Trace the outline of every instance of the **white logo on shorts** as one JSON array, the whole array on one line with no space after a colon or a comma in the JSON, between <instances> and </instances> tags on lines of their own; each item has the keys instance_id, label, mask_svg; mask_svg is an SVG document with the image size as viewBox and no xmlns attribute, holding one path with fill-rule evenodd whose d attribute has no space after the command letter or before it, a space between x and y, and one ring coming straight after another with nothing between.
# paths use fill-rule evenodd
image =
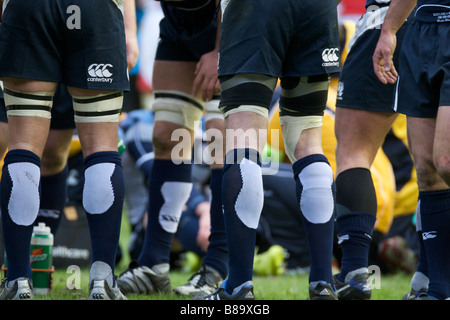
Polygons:
<instances>
[{"instance_id":1,"label":"white logo on shorts","mask_svg":"<svg viewBox=\"0 0 450 320\"><path fill-rule=\"evenodd\" d=\"M339 57L337 53L338 51L339 53L339 48L327 48L322 51L322 58L324 62L323 61L322 66L326 67L335 66L339 66Z\"/></svg>"},{"instance_id":2,"label":"white logo on shorts","mask_svg":"<svg viewBox=\"0 0 450 320\"><path fill-rule=\"evenodd\" d=\"M422 234L423 240L427 240L436 238L437 236L437 231L431 231L427 232L423 232Z\"/></svg>"},{"instance_id":3,"label":"white logo on shorts","mask_svg":"<svg viewBox=\"0 0 450 320\"><path fill-rule=\"evenodd\" d=\"M89 66L87 71L90 77L86 79L89 82L103 82L112 83L113 79L112 80L112 75L113 75L109 69L109 68L113 68L113 65L109 64L96 64L94 63Z\"/></svg>"},{"instance_id":4,"label":"white logo on shorts","mask_svg":"<svg viewBox=\"0 0 450 320\"><path fill-rule=\"evenodd\" d=\"M339 81L338 83L337 94L337 100L341 100L343 99L344 87L344 82Z\"/></svg>"}]
</instances>

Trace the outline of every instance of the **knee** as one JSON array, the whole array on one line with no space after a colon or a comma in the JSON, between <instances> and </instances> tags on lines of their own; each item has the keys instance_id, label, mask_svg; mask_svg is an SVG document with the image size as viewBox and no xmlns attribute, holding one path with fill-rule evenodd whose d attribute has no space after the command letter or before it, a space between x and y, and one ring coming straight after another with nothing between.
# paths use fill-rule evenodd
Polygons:
<instances>
[{"instance_id":1,"label":"knee","mask_svg":"<svg viewBox=\"0 0 450 320\"><path fill-rule=\"evenodd\" d=\"M190 152L192 145L192 139L193 133L188 129L172 123L164 122L164 124L156 122L153 130L153 139L152 137L154 151L156 157L170 157L174 148L180 145L180 148L176 148L186 152ZM190 154L185 157L188 158L190 157ZM181 155L183 158L185 156Z\"/></svg>"},{"instance_id":2,"label":"knee","mask_svg":"<svg viewBox=\"0 0 450 320\"><path fill-rule=\"evenodd\" d=\"M450 186L450 157L446 155L441 156L437 157L434 160L434 165L436 168L437 172L442 179Z\"/></svg>"},{"instance_id":3,"label":"knee","mask_svg":"<svg viewBox=\"0 0 450 320\"><path fill-rule=\"evenodd\" d=\"M415 165L417 176L419 190L428 190L433 189L438 186L440 181L441 181L440 177L440 173L438 171L437 166L433 163L437 163L437 161L425 160L416 158Z\"/></svg>"}]
</instances>

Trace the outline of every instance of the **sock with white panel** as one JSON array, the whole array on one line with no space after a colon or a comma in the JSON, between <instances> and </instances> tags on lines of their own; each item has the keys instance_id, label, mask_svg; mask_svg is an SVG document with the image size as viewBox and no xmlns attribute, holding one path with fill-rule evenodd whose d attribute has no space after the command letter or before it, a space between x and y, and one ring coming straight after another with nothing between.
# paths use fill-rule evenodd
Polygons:
<instances>
[{"instance_id":1,"label":"sock with white panel","mask_svg":"<svg viewBox=\"0 0 450 320\"><path fill-rule=\"evenodd\" d=\"M260 156L256 150L252 149L237 149L227 152L222 179L222 197L226 232L229 249L229 276L226 283L226 290L230 295L235 288L242 284L252 280L253 272L253 265L256 237L256 233L263 205L263 189Z\"/></svg>"},{"instance_id":2,"label":"sock with white panel","mask_svg":"<svg viewBox=\"0 0 450 320\"><path fill-rule=\"evenodd\" d=\"M333 285L332 272L333 239L334 231L335 195L335 189L333 173L326 157L320 154L315 154L303 158L296 161L293 165L294 176L296 181L296 187L298 203L302 214L303 223L308 242L311 261L309 281L312 282L323 281Z\"/></svg>"},{"instance_id":3,"label":"sock with white panel","mask_svg":"<svg viewBox=\"0 0 450 320\"><path fill-rule=\"evenodd\" d=\"M84 159L85 169L85 181L83 191L83 205L87 215L91 239L92 249L92 262L101 261L109 265L113 272L118 248L124 197L124 177L121 162L121 158L118 152L108 151L106 152L98 152L88 156Z\"/></svg>"},{"instance_id":4,"label":"sock with white panel","mask_svg":"<svg viewBox=\"0 0 450 320\"><path fill-rule=\"evenodd\" d=\"M149 194L148 223L145 235L143 248L137 262L142 266L152 267L164 263L169 263L170 259L170 251L175 233L176 233L183 208L189 198L192 188L192 163L186 163L176 164L169 160L154 159L149 184Z\"/></svg>"},{"instance_id":5,"label":"sock with white panel","mask_svg":"<svg viewBox=\"0 0 450 320\"><path fill-rule=\"evenodd\" d=\"M9 281L22 277L26 277L31 279L30 254L30 243L34 225L39 209L40 185L40 158L32 152L25 150L11 150L6 154L2 171L1 188L1 214L5 248L7 257L7 277Z\"/></svg>"}]
</instances>

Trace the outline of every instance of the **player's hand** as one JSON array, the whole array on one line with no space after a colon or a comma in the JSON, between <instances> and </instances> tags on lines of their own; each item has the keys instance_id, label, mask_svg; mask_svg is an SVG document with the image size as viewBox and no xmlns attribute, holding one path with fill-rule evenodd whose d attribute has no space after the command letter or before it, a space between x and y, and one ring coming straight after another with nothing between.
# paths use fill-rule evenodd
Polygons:
<instances>
[{"instance_id":1,"label":"player's hand","mask_svg":"<svg viewBox=\"0 0 450 320\"><path fill-rule=\"evenodd\" d=\"M126 45L127 57L128 71L132 70L136 64L139 56L139 49L137 37L135 34L127 34L126 37Z\"/></svg>"},{"instance_id":2,"label":"player's hand","mask_svg":"<svg viewBox=\"0 0 450 320\"><path fill-rule=\"evenodd\" d=\"M393 55L395 50L396 44L396 35L387 31L384 32L382 31L375 50L373 56L373 65L374 71L379 80L384 84L393 84L397 79L398 75L395 67L393 63Z\"/></svg>"},{"instance_id":3,"label":"player's hand","mask_svg":"<svg viewBox=\"0 0 450 320\"><path fill-rule=\"evenodd\" d=\"M216 49L203 55L200 59L196 66L194 82L193 83L192 93L195 97L201 88L202 94L202 101L208 101L212 99L215 93L220 91L220 84L218 78L218 53Z\"/></svg>"}]
</instances>

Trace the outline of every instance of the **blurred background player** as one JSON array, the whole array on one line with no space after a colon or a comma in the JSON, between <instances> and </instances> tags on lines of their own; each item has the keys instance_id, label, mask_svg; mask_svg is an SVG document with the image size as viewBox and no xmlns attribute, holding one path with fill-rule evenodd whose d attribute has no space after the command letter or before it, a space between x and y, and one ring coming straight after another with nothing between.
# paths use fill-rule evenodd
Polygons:
<instances>
[{"instance_id":1,"label":"blurred background player","mask_svg":"<svg viewBox=\"0 0 450 320\"><path fill-rule=\"evenodd\" d=\"M389 9L373 56L373 69L382 84L396 84L395 102L393 106L395 110L406 115L409 143L416 167L419 196L420 223L422 227L422 236L425 250L429 283L427 293L422 293L416 298L430 300L441 300L450 298L450 257L449 253L450 241L450 209L449 140L448 122L450 114L450 49L448 43L448 35L450 31L450 2L446 0L397 1L393 0ZM392 60L392 56L397 47L400 30L415 7L415 21L409 26L400 49L399 61ZM400 66L397 74L396 66Z\"/></svg>"},{"instance_id":2,"label":"blurred background player","mask_svg":"<svg viewBox=\"0 0 450 320\"><path fill-rule=\"evenodd\" d=\"M337 142L336 153L336 190L337 234L342 251L341 272L334 278L340 299L369 299L371 295L371 290L368 284L368 260L377 211L377 198L370 169L381 146L397 115L392 108L392 102L394 90L393 85L383 86L378 80L372 70L371 56L376 44L384 18L389 6L389 1L367 0L365 4L367 11L356 24L355 32L349 45L349 52L342 69L337 90L335 121L335 130ZM399 47L407 25L399 33ZM397 50L394 55L395 62L398 58Z\"/></svg>"},{"instance_id":3,"label":"blurred background player","mask_svg":"<svg viewBox=\"0 0 450 320\"><path fill-rule=\"evenodd\" d=\"M221 108L225 115L225 124L227 131L225 164L223 174L222 198L229 250L229 275L219 289L204 299L253 299L253 259L257 229L263 204L263 190L260 154L266 143L266 135L263 130L268 130L268 110L278 78L281 78L281 96L280 101L282 130L287 152L292 162L297 186L298 202L303 215L306 233L311 246L310 299L337 299L334 291L331 270L333 238L334 192L333 174L321 147L321 133L322 119L327 97L329 73L339 72L337 10L335 1L326 1L316 5L311 1L284 1L280 2L245 0L221 2L222 26L220 48L219 71L221 86ZM290 8L287 14L286 7Z\"/></svg>"},{"instance_id":4,"label":"blurred background player","mask_svg":"<svg viewBox=\"0 0 450 320\"><path fill-rule=\"evenodd\" d=\"M203 261L204 266L187 284L175 289L182 294L194 294L206 290L211 293L226 276L228 254L221 205L221 184L223 161L223 141L217 137L223 138L223 116L218 106L219 85L217 71L219 33L217 11L217 2L212 0L200 0L196 1L160 1L164 16L160 24L160 36L153 71L153 83L154 101L152 109L155 115L152 140L154 157L150 171L147 175L149 179L149 195L148 224L142 250L136 264L132 264L118 279L119 286L124 293L145 293L166 292L171 291L169 272L170 249L184 207L192 189L192 156L193 138L205 110L205 124L207 131L214 130L218 132L211 144L216 147L214 156L217 161L212 161L211 186L211 235L207 254Z\"/></svg>"},{"instance_id":5,"label":"blurred background player","mask_svg":"<svg viewBox=\"0 0 450 320\"><path fill-rule=\"evenodd\" d=\"M2 219L8 263L7 279L3 283L0 295L3 300L24 297L32 298L31 272L29 258L31 232L39 209L40 162L48 136L53 96L60 81L66 84L73 98L75 121L85 158L85 179L83 202L89 224L93 253L89 284L89 299L125 299L119 290L113 276L119 237L123 200L123 175L120 158L117 151L118 131L118 118L122 105L123 91L128 89L125 29L123 18L123 1L95 2L95 11L90 1L81 1L71 7L64 1L46 1L32 4L20 0L7 3L0 29L0 55L3 63L0 67L0 74L4 83L5 103L7 109L9 134L8 152L5 156L1 183L2 199ZM109 20L109 24L102 24L93 12L103 11L102 17ZM102 37L103 46L99 49L96 37ZM27 193L28 202L22 202L19 198ZM85 41L84 34L90 34L92 41ZM33 39L27 35L33 30ZM49 15L49 11L59 14ZM12 55L11 51L21 53Z\"/></svg>"}]
</instances>

